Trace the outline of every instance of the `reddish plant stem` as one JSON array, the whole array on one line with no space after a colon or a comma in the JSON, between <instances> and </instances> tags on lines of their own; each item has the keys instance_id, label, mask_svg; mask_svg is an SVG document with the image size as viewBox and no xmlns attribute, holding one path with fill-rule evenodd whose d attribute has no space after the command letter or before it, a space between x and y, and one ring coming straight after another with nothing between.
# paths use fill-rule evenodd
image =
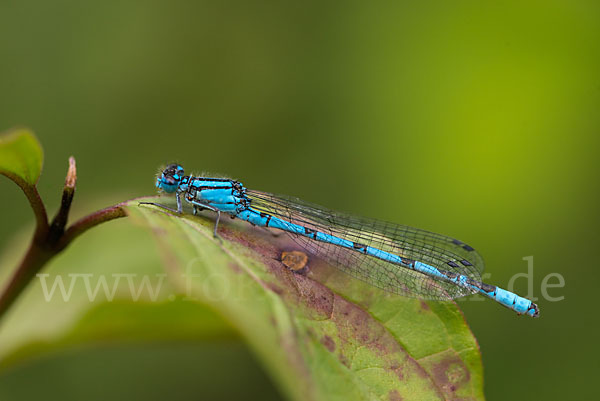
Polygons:
<instances>
[{"instance_id":1,"label":"reddish plant stem","mask_svg":"<svg viewBox=\"0 0 600 401\"><path fill-rule=\"evenodd\" d=\"M51 224L49 225L45 208L35 186L29 184L20 178L10 174L3 173L20 186L28 198L36 216L36 231L26 254L0 295L0 318L6 312L26 287L47 262L64 249L76 238L84 232L97 225L107 221L126 216L124 209L119 205L106 208L80 219L65 230L71 205L75 190L76 176L76 169L75 160L72 156L69 160L69 169L63 190L61 206Z\"/></svg>"},{"instance_id":2,"label":"reddish plant stem","mask_svg":"<svg viewBox=\"0 0 600 401\"><path fill-rule=\"evenodd\" d=\"M49 229L47 213L43 202L37 190L36 186L28 183L20 177L5 171L0 171L0 173L6 176L18 185L22 190L29 202L36 218L36 230L33 238L41 239L45 237Z\"/></svg>"},{"instance_id":3,"label":"reddish plant stem","mask_svg":"<svg viewBox=\"0 0 600 401\"><path fill-rule=\"evenodd\" d=\"M27 252L0 296L0 318L6 312L29 283L47 262L53 257L55 253L49 250L45 250L33 241L32 242Z\"/></svg>"},{"instance_id":4,"label":"reddish plant stem","mask_svg":"<svg viewBox=\"0 0 600 401\"><path fill-rule=\"evenodd\" d=\"M86 231L99 224L122 217L126 216L124 209L117 205L96 212L79 220L68 228L59 238L58 241L52 239L49 231L46 241L39 242L34 239L31 243L29 248L25 256L8 283L0 296L0 317L6 312L20 294L46 263L70 244L73 240Z\"/></svg>"}]
</instances>

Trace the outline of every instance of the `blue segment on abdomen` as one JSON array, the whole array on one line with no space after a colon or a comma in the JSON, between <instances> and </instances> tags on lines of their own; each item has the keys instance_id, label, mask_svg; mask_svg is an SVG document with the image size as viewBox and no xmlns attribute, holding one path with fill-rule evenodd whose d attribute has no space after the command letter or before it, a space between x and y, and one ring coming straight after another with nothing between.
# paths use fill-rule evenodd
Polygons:
<instances>
[{"instance_id":1,"label":"blue segment on abdomen","mask_svg":"<svg viewBox=\"0 0 600 401\"><path fill-rule=\"evenodd\" d=\"M528 299L519 296L511 292L495 286L495 291L489 292L484 291L483 289L479 289L479 292L484 295L519 313L528 314L532 316L537 312L532 308L532 302Z\"/></svg>"},{"instance_id":2,"label":"blue segment on abdomen","mask_svg":"<svg viewBox=\"0 0 600 401\"><path fill-rule=\"evenodd\" d=\"M447 279L447 277L445 276L436 268L427 264L423 263L419 261L415 261L415 265L414 266L415 270L424 274L431 276L443 278Z\"/></svg>"},{"instance_id":3,"label":"blue segment on abdomen","mask_svg":"<svg viewBox=\"0 0 600 401\"><path fill-rule=\"evenodd\" d=\"M249 222L252 224L260 226L266 226L267 218L268 217L263 217L257 212L249 209L245 209L237 214L236 217Z\"/></svg>"},{"instance_id":4,"label":"blue segment on abdomen","mask_svg":"<svg viewBox=\"0 0 600 401\"><path fill-rule=\"evenodd\" d=\"M351 241L347 240L334 236L320 232L316 232L316 239L320 241L329 243L333 244L347 248L352 248L354 243Z\"/></svg>"},{"instance_id":5,"label":"blue segment on abdomen","mask_svg":"<svg viewBox=\"0 0 600 401\"><path fill-rule=\"evenodd\" d=\"M400 265L407 268L413 269L415 267L411 263L411 261L404 261L401 256L394 254L375 248L368 246L366 249L366 254L388 262Z\"/></svg>"}]
</instances>

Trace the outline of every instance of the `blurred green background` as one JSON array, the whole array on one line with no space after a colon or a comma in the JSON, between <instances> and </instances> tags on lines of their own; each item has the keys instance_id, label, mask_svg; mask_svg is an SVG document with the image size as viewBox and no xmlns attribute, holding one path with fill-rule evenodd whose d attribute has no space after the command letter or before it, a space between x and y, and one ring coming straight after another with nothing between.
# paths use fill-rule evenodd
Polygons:
<instances>
[{"instance_id":1,"label":"blurred green background","mask_svg":"<svg viewBox=\"0 0 600 401\"><path fill-rule=\"evenodd\" d=\"M529 294L525 278L516 279L515 290L538 298L542 317L538 320L520 318L490 302L461 302L465 315L481 347L485 371L485 391L488 400L517 399L539 400L595 398L591 384L599 370L597 294L598 261L600 106L600 3L594 1L548 2L493 2L461 1L304 3L185 1L4 1L0 2L0 131L19 124L33 128L43 144L46 158L39 189L53 213L58 204L68 156L77 156L79 181L76 203L82 214L90 203L108 205L125 199L153 193L154 173L162 163L178 159L192 172L226 173L252 188L293 195L337 209L448 234L472 244L486 258L489 283L505 286L513 275L527 271L526 257L533 256L533 294ZM15 184L0 178L1 208L0 246L6 244L15 230L33 220L31 211ZM111 380L93 366L112 363L124 367L138 351L121 352L122 362L101 361L91 353L58 357L24 371L30 383L50 372L65 371L75 363L90 367L88 381ZM217 352L214 348L183 352L176 349L157 351L156 360L180 366L195 366L189 355ZM542 282L550 272L564 276L565 288L548 288L549 296L565 298L557 303L543 297ZM184 380L167 377L182 393L195 391L193 374ZM256 369L252 357L241 352L235 365ZM10 380L15 386L23 376Z\"/></svg>"}]
</instances>

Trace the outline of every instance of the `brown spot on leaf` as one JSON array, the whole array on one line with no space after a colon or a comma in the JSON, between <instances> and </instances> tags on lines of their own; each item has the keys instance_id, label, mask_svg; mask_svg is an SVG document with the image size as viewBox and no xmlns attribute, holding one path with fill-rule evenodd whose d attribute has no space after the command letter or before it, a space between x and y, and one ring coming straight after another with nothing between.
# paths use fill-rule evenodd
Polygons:
<instances>
[{"instance_id":1,"label":"brown spot on leaf","mask_svg":"<svg viewBox=\"0 0 600 401\"><path fill-rule=\"evenodd\" d=\"M329 319L333 312L334 295L330 289L308 278L301 276L296 276L296 283L300 296L301 306L306 312L308 316L316 320L322 320Z\"/></svg>"},{"instance_id":2,"label":"brown spot on leaf","mask_svg":"<svg viewBox=\"0 0 600 401\"><path fill-rule=\"evenodd\" d=\"M420 303L421 309L424 310L429 311L430 309L429 305L424 301L421 300Z\"/></svg>"},{"instance_id":3,"label":"brown spot on leaf","mask_svg":"<svg viewBox=\"0 0 600 401\"><path fill-rule=\"evenodd\" d=\"M339 335L342 340L358 341L362 344L370 344L382 336L384 330L382 326L373 321L369 314L356 305L351 303L336 295L335 302L334 319L339 330ZM375 344L376 348L379 345Z\"/></svg>"},{"instance_id":4,"label":"brown spot on leaf","mask_svg":"<svg viewBox=\"0 0 600 401\"><path fill-rule=\"evenodd\" d=\"M432 375L437 385L447 394L452 394L459 388L470 380L470 372L461 359L457 357L450 357L432 366Z\"/></svg>"},{"instance_id":5,"label":"brown spot on leaf","mask_svg":"<svg viewBox=\"0 0 600 401\"><path fill-rule=\"evenodd\" d=\"M306 253L299 251L285 251L281 253L281 260L284 265L291 270L296 272L300 271L306 267L308 262L308 257Z\"/></svg>"},{"instance_id":6,"label":"brown spot on leaf","mask_svg":"<svg viewBox=\"0 0 600 401\"><path fill-rule=\"evenodd\" d=\"M389 369L393 371L400 381L403 381L405 377L404 374L404 369L400 366L398 364L395 360L390 366Z\"/></svg>"},{"instance_id":7,"label":"brown spot on leaf","mask_svg":"<svg viewBox=\"0 0 600 401\"><path fill-rule=\"evenodd\" d=\"M335 349L335 343L333 339L330 336L326 335L321 338L321 343L331 352L333 352Z\"/></svg>"}]
</instances>

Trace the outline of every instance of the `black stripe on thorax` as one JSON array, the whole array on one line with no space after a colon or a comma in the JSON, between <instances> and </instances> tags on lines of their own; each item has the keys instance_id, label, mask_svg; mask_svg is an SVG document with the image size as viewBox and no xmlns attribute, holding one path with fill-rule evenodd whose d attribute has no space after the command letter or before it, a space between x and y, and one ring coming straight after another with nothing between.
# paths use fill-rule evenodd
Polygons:
<instances>
[{"instance_id":1,"label":"black stripe on thorax","mask_svg":"<svg viewBox=\"0 0 600 401\"><path fill-rule=\"evenodd\" d=\"M223 182L232 181L231 179L225 178L220 178L202 177L195 177L191 176L191 179L195 180L208 181Z\"/></svg>"},{"instance_id":2,"label":"black stripe on thorax","mask_svg":"<svg viewBox=\"0 0 600 401\"><path fill-rule=\"evenodd\" d=\"M218 189L224 190L231 189L231 187L227 186L192 186L195 188L200 191L205 190L220 190Z\"/></svg>"}]
</instances>

